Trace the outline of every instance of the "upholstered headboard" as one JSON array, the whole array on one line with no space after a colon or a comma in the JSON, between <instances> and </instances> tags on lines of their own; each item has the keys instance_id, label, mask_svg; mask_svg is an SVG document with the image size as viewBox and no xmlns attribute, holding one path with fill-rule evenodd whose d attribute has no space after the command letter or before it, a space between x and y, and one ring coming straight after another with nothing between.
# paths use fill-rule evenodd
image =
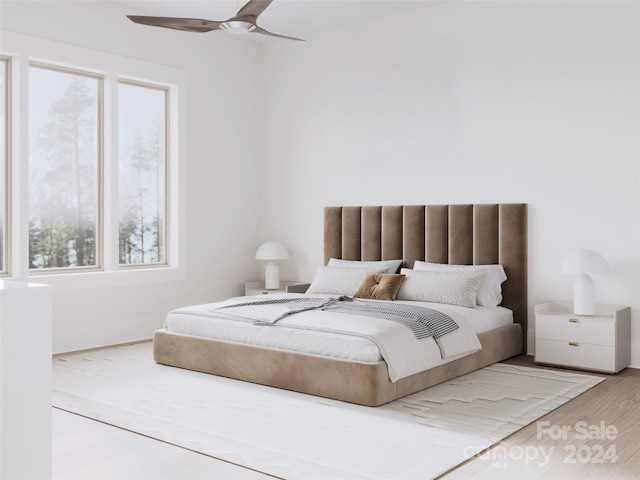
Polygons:
<instances>
[{"instance_id":1,"label":"upholstered headboard","mask_svg":"<svg viewBox=\"0 0 640 480\"><path fill-rule=\"evenodd\" d=\"M523 326L523 353L527 348L527 317L528 313L527 284L527 204L469 204L462 205L361 206L326 207L324 214L324 254L325 264L331 257L352 260L372 260L403 259L403 267L412 268L415 260L425 260L429 262L455 264L502 264L508 277L503 286L503 305L514 312L514 320Z\"/></svg>"}]
</instances>

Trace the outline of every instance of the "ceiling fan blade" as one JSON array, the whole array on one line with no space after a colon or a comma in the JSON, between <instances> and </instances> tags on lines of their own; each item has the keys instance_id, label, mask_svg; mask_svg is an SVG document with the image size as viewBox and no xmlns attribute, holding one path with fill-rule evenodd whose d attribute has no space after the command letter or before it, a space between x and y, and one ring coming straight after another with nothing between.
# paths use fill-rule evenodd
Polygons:
<instances>
[{"instance_id":1,"label":"ceiling fan blade","mask_svg":"<svg viewBox=\"0 0 640 480\"><path fill-rule=\"evenodd\" d=\"M235 17L231 20L241 19L243 17L253 17L254 21L272 2L274 0L249 0L237 13Z\"/></svg>"},{"instance_id":2,"label":"ceiling fan blade","mask_svg":"<svg viewBox=\"0 0 640 480\"><path fill-rule=\"evenodd\" d=\"M214 30L218 30L222 22L211 21L202 19L181 18L169 17L160 17L138 16L129 15L128 18L135 23L152 26L161 27L185 31L198 32L208 32Z\"/></svg>"},{"instance_id":3,"label":"ceiling fan blade","mask_svg":"<svg viewBox=\"0 0 640 480\"><path fill-rule=\"evenodd\" d=\"M270 36L287 39L299 41L306 41L303 39L286 36L272 33L258 26L256 26L256 28L252 30L252 33L258 33Z\"/></svg>"}]
</instances>

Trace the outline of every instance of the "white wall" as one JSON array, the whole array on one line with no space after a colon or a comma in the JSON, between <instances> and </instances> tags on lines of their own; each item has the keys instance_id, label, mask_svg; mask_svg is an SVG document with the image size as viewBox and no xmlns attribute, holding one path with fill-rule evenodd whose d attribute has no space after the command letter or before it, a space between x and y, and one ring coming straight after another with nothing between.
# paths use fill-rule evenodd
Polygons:
<instances>
[{"instance_id":1,"label":"white wall","mask_svg":"<svg viewBox=\"0 0 640 480\"><path fill-rule=\"evenodd\" d=\"M264 205L261 237L279 237L289 246L293 258L284 265L283 278L310 280L322 258L322 208L327 205L523 202L529 203L530 319L536 302L572 299L573 277L557 272L564 254L581 246L598 250L611 262L611 274L595 276L598 301L632 306L633 364L640 367L640 144L640 2L451 2L344 31L329 32L308 38L303 51L286 44L269 44L265 50Z\"/></svg>"},{"instance_id":2,"label":"white wall","mask_svg":"<svg viewBox=\"0 0 640 480\"><path fill-rule=\"evenodd\" d=\"M188 72L186 152L186 187L183 193L186 197L186 279L170 282L116 283L106 287L57 286L54 290L54 353L149 338L154 330L161 327L167 311L180 306L216 300L241 293L244 281L259 276L258 263L252 258L259 242L256 224L259 218L258 201L258 176L254 174L259 160L256 138L259 107L254 63L259 62L259 49L255 44L223 35L215 37L140 26L129 21L124 15L135 13L108 2L73 1L37 2L1 2L0 28L16 32L183 69Z\"/></svg>"}]
</instances>

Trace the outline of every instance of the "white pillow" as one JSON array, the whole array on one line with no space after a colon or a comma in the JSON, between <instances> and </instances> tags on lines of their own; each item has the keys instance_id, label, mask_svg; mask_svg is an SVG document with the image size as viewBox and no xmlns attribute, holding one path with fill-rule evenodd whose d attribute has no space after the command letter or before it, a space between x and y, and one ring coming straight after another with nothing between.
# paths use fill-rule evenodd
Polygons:
<instances>
[{"instance_id":1,"label":"white pillow","mask_svg":"<svg viewBox=\"0 0 640 480\"><path fill-rule=\"evenodd\" d=\"M305 294L324 294L347 295L352 296L356 291L365 275L372 272L365 268L332 267L328 266L319 266L312 282Z\"/></svg>"},{"instance_id":2,"label":"white pillow","mask_svg":"<svg viewBox=\"0 0 640 480\"><path fill-rule=\"evenodd\" d=\"M405 275L405 279L396 296L396 300L409 300L450 304L473 308L475 308L477 294L485 274L481 272L468 272L460 271L456 272L436 271L419 271L403 268L400 273Z\"/></svg>"},{"instance_id":3,"label":"white pillow","mask_svg":"<svg viewBox=\"0 0 640 480\"><path fill-rule=\"evenodd\" d=\"M481 272L485 274L484 279L478 293L477 304L482 306L493 307L500 305L502 301L502 292L501 285L507 278L506 274L502 265L498 264L488 265L455 265L432 263L416 260L414 264L414 270L418 271L473 272Z\"/></svg>"},{"instance_id":4,"label":"white pillow","mask_svg":"<svg viewBox=\"0 0 640 480\"><path fill-rule=\"evenodd\" d=\"M402 259L396 260L374 261L354 261L331 258L326 266L337 267L364 268L368 268L370 272L377 273L387 273L396 274L402 263Z\"/></svg>"}]
</instances>

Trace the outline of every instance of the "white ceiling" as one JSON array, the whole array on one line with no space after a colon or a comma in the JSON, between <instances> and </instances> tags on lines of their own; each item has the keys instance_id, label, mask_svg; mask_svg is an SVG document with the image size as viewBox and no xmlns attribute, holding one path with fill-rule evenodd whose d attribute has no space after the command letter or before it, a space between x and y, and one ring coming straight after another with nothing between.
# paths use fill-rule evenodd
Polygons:
<instances>
[{"instance_id":1,"label":"white ceiling","mask_svg":"<svg viewBox=\"0 0 640 480\"><path fill-rule=\"evenodd\" d=\"M258 24L263 28L277 34L302 38L318 32L334 29L345 29L352 25L433 6L453 0L276 0L258 17ZM230 19L248 0L109 0L130 9L132 14L152 16L166 16L188 18L196 18L220 21ZM253 41L282 41L261 35L245 35ZM151 28L142 25L140 28Z\"/></svg>"}]
</instances>

